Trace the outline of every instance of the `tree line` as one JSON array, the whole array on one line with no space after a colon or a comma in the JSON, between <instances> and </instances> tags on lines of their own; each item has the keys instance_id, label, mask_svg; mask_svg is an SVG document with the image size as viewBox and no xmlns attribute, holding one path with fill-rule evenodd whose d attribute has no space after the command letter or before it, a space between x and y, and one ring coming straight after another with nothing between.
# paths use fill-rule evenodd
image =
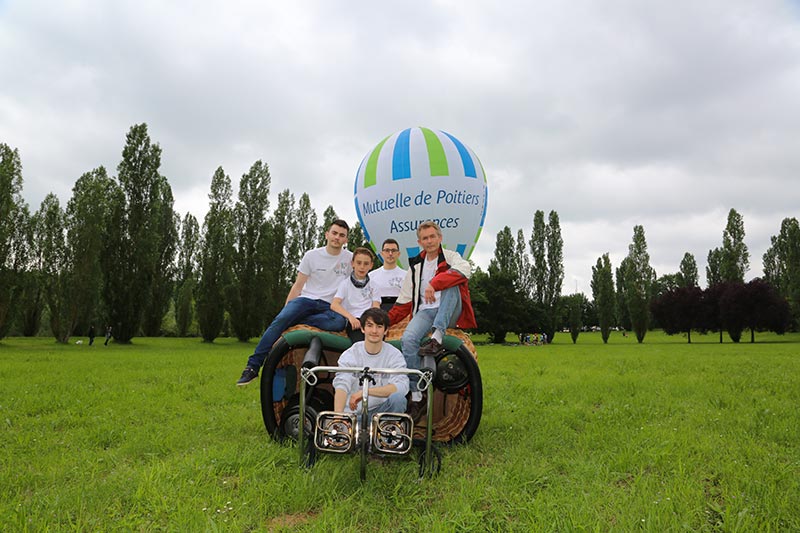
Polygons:
<instances>
[{"instance_id":1,"label":"tree line","mask_svg":"<svg viewBox=\"0 0 800 533\"><path fill-rule=\"evenodd\" d=\"M57 342L68 342L71 336L111 326L114 341L128 344L135 335L161 336L166 315L174 316L174 333L183 337L195 330L207 342L225 333L243 340L259 335L282 307L303 251L324 244L324 228L338 216L332 206L327 207L320 222L305 192L298 200L288 189L279 193L276 207L270 212L269 198L271 179L268 166L259 160L241 177L237 200L233 198L232 180L220 166L213 174L209 195L209 209L201 226L191 212L179 217L167 177L160 173L162 149L151 141L146 123L130 127L115 178L101 166L78 177L65 209L55 194L48 194L34 213L22 198L23 179L20 152L0 142L0 339L9 334L37 335L45 318ZM357 223L350 233L348 246L353 248L364 244L363 232Z\"/></svg>"},{"instance_id":2,"label":"tree line","mask_svg":"<svg viewBox=\"0 0 800 533\"><path fill-rule=\"evenodd\" d=\"M781 333L797 329L800 316L800 227L796 218L784 218L779 234L771 238L771 246L763 256L764 277L744 282L749 266L749 252L746 244L743 217L734 209L730 209L720 245L708 252L706 272L708 288L700 289L697 262L691 253L685 252L677 272L659 276L651 266L644 229L641 225L635 226L627 255L614 270L608 253L601 255L592 269L592 299L581 293L560 295L563 278L562 249L558 213L551 211L546 224L543 211L535 211L530 239L519 229L515 239L508 225L497 235L494 255L486 273L477 268L471 284L479 331L488 333L492 342L504 342L507 334L544 333L552 340L558 331L568 331L573 342L577 342L580 332L590 329L599 331L605 344L612 330L631 331L641 344L650 328L661 328L668 334L684 333L691 343L691 332L719 332L721 342L726 331L733 342L739 342L745 329L749 329L752 343L758 330Z\"/></svg>"},{"instance_id":3,"label":"tree line","mask_svg":"<svg viewBox=\"0 0 800 533\"><path fill-rule=\"evenodd\" d=\"M304 251L324 244L324 229L338 216L331 205L318 217L305 193L298 198L288 189L279 192L276 205L270 210L271 177L268 166L258 159L240 179L237 198L233 198L233 183L221 166L213 173L209 194L209 209L201 225L191 212L179 217L167 177L160 173L162 148L151 140L145 123L130 127L115 177L101 166L79 176L65 209L54 194L48 194L34 213L22 199L22 164L18 151L0 142L0 339L9 334L37 335L44 320L58 342L67 342L72 335L111 326L115 341L126 343L138 335L197 335L210 342L222 334L244 340L258 336L282 307ZM650 327L661 327L668 333L685 333L691 343L691 331L725 331L737 343L743 331L771 330L781 332L797 327L800 310L800 227L796 218L786 218L763 258L764 278L743 282L750 263L742 216L731 208L720 246L708 252L706 272L708 287L700 290L697 262L687 251L677 272L658 276L651 265L643 226L635 226L627 255L614 270L607 252L592 266L591 299L582 293L563 295L563 243L558 212L535 211L529 236L520 228L515 235L508 226L497 234L494 255L486 271L477 268L469 284L480 332L488 333L493 342L504 342L507 333L545 333L552 340L558 331L568 331L574 343L585 328L599 329L605 343L614 328L632 332L641 343ZM350 231L348 249L366 244L358 222Z\"/></svg>"}]
</instances>

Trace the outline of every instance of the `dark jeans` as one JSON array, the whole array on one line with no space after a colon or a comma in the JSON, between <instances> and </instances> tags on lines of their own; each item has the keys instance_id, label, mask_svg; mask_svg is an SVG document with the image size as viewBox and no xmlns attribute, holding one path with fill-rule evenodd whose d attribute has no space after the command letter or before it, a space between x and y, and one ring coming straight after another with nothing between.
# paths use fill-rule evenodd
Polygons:
<instances>
[{"instance_id":1,"label":"dark jeans","mask_svg":"<svg viewBox=\"0 0 800 533\"><path fill-rule=\"evenodd\" d=\"M254 352L248 359L247 366L258 370L263 364L273 345L285 329L298 324L304 324L328 331L340 331L344 329L347 321L342 315L330 310L330 304L323 300L316 300L303 297L298 297L289 301L268 327L265 331Z\"/></svg>"}]
</instances>

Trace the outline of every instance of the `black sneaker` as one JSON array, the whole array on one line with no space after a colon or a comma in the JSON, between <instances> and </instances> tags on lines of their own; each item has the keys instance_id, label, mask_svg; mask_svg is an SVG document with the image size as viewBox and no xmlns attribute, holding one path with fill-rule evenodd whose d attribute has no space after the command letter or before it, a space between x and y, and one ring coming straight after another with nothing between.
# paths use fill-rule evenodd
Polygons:
<instances>
[{"instance_id":1,"label":"black sneaker","mask_svg":"<svg viewBox=\"0 0 800 533\"><path fill-rule=\"evenodd\" d=\"M250 367L246 367L243 371L241 376L236 383L237 386L245 386L247 385L258 377L258 370L254 369Z\"/></svg>"},{"instance_id":2,"label":"black sneaker","mask_svg":"<svg viewBox=\"0 0 800 533\"><path fill-rule=\"evenodd\" d=\"M444 347L436 340L432 338L431 340L420 348L418 353L420 357L432 356L435 357L438 355L442 354L446 351Z\"/></svg>"}]
</instances>

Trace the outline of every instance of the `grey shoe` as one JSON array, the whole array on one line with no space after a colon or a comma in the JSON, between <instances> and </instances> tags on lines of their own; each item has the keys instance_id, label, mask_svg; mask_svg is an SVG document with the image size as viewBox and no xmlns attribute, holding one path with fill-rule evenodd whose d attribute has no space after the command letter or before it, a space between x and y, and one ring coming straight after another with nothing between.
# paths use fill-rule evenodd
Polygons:
<instances>
[{"instance_id":1,"label":"grey shoe","mask_svg":"<svg viewBox=\"0 0 800 533\"><path fill-rule=\"evenodd\" d=\"M246 367L243 371L241 376L236 383L237 386L245 386L247 385L258 377L258 370L250 367Z\"/></svg>"}]
</instances>

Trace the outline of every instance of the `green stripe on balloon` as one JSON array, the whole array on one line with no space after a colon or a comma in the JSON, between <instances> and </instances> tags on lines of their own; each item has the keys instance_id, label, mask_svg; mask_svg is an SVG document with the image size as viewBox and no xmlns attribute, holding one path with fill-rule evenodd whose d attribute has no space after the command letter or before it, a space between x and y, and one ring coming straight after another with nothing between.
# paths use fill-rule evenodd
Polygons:
<instances>
[{"instance_id":1,"label":"green stripe on balloon","mask_svg":"<svg viewBox=\"0 0 800 533\"><path fill-rule=\"evenodd\" d=\"M390 136L387 136L375 147L368 160L365 172L364 183L364 189L377 184L377 174L378 158L382 148Z\"/></svg>"},{"instance_id":2,"label":"green stripe on balloon","mask_svg":"<svg viewBox=\"0 0 800 533\"><path fill-rule=\"evenodd\" d=\"M424 137L429 158L430 172L431 176L449 176L449 170L446 155L442 144L438 136L431 130L427 128L420 128Z\"/></svg>"}]
</instances>

